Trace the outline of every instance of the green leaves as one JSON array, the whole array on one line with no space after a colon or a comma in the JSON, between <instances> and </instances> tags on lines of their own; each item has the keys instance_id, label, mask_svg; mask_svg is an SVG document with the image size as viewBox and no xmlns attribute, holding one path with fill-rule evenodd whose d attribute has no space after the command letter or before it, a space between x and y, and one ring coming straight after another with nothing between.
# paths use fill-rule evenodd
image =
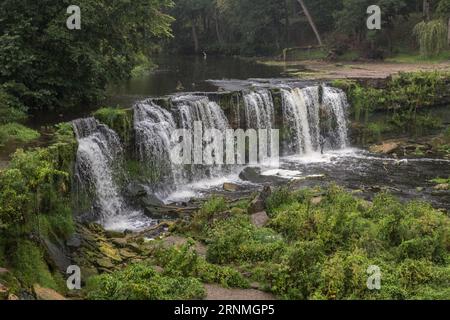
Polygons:
<instances>
[{"instance_id":1,"label":"green leaves","mask_svg":"<svg viewBox=\"0 0 450 320\"><path fill-rule=\"evenodd\" d=\"M95 101L101 97L107 84L113 81L118 81L128 78L132 69L136 63L138 54L143 53L148 56L159 38L171 36L170 25L173 19L162 12L173 4L170 0L159 0L113 1L81 0L76 3L81 9L81 30L68 30L65 23L67 18L66 8L70 5L69 1L44 0L38 3L28 0L4 0L0 5L2 16L0 20L0 63L0 83L13 82L23 86L27 90L13 93L22 103L32 109L39 109L78 105L82 103Z\"/></svg>"}]
</instances>

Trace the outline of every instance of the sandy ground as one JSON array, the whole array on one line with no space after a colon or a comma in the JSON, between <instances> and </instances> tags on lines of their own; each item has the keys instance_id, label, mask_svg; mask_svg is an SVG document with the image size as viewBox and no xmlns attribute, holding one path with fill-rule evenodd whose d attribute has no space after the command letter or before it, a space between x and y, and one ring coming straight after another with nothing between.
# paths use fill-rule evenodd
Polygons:
<instances>
[{"instance_id":1,"label":"sandy ground","mask_svg":"<svg viewBox=\"0 0 450 320\"><path fill-rule=\"evenodd\" d=\"M237 301L254 300L258 301L271 300L275 300L274 296L268 293L263 292L258 290L250 289L226 289L217 285L205 285L207 295L205 300L216 300Z\"/></svg>"},{"instance_id":2,"label":"sandy ground","mask_svg":"<svg viewBox=\"0 0 450 320\"><path fill-rule=\"evenodd\" d=\"M450 61L438 63L400 63L378 62L356 62L334 63L322 61L314 61L309 61L276 62L270 61L260 63L271 65L281 66L285 68L285 73L289 75L295 76L306 79L319 79L354 78L380 79L402 72L427 71L450 71Z\"/></svg>"}]
</instances>

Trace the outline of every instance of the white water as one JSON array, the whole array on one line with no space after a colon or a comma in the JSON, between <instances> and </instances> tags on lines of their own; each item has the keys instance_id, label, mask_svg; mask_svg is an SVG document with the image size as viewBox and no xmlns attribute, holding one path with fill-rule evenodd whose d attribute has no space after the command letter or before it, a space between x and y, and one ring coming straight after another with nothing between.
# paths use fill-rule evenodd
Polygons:
<instances>
[{"instance_id":1,"label":"white water","mask_svg":"<svg viewBox=\"0 0 450 320\"><path fill-rule=\"evenodd\" d=\"M158 177L151 177L159 181L148 181L159 194L162 197L172 190L174 183L182 180L183 176L182 168L173 164L170 158L170 154L172 146L171 135L176 128L175 122L171 113L150 101L145 101L135 105L134 110L134 117L135 143L136 153L141 165L150 172L158 174Z\"/></svg>"},{"instance_id":2,"label":"white water","mask_svg":"<svg viewBox=\"0 0 450 320\"><path fill-rule=\"evenodd\" d=\"M317 87L297 88L288 90L282 89L281 91L283 103L283 119L286 127L290 128L291 134L291 138L287 142L290 151L302 156L307 156L313 153L321 153L325 150L346 148L348 139L347 134L346 112L347 104L345 93L339 89L323 87L322 98L320 102L319 87Z\"/></svg>"},{"instance_id":3,"label":"white water","mask_svg":"<svg viewBox=\"0 0 450 320\"><path fill-rule=\"evenodd\" d=\"M172 133L176 128L192 130L196 121L201 121L204 129L217 129L223 132L231 127L220 105L204 96L185 95L173 99L172 112L162 108L149 100L136 104L134 109L135 153L140 165L160 175L146 182L152 193L167 202L184 201L194 197L200 197L212 189L221 189L224 182L245 183L239 179L238 174L242 168L236 167L231 168L223 165L207 166L198 165L176 166L171 162L170 153L174 143L171 138ZM134 229L146 226L154 221L145 218L141 212L129 208L116 183L116 171L122 164L122 147L117 133L89 118L75 121L74 126L79 142L79 148L77 158L77 177L87 190L91 187L95 190L95 204L91 211L98 216L100 223L111 229ZM347 147L347 125L345 115L347 103L343 91L325 87L323 91L323 103L320 103L319 90L318 86L301 89L282 90L284 124L291 128L292 135L289 141L289 147L301 161L333 161L329 152L322 154L321 145L326 145L326 150L341 149ZM273 129L275 125L275 109L270 90L260 90L244 94L245 118L247 128L258 129ZM288 179L299 177L302 173L295 170L269 170L265 169L263 175L276 175Z\"/></svg>"},{"instance_id":4,"label":"white water","mask_svg":"<svg viewBox=\"0 0 450 320\"><path fill-rule=\"evenodd\" d=\"M152 220L140 219L137 226L135 217L142 216L141 212L129 209L115 182L114 168L118 168L121 164L121 160L123 152L119 137L114 131L103 125L101 125L93 118L74 120L73 125L79 144L77 153L76 170L75 176L82 190L95 190L95 197L91 214L97 217L98 222L102 224L108 229L116 229L123 230L129 228L135 229L137 227L152 224Z\"/></svg>"}]
</instances>

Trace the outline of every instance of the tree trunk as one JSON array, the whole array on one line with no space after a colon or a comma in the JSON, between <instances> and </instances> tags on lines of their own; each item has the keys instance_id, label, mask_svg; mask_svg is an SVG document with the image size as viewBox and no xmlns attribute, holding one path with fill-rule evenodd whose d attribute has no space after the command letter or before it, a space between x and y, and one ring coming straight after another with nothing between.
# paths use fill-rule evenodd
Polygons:
<instances>
[{"instance_id":1,"label":"tree trunk","mask_svg":"<svg viewBox=\"0 0 450 320\"><path fill-rule=\"evenodd\" d=\"M423 0L423 16L424 20L428 22L430 19L430 4L429 0Z\"/></svg>"},{"instance_id":2,"label":"tree trunk","mask_svg":"<svg viewBox=\"0 0 450 320\"><path fill-rule=\"evenodd\" d=\"M289 46L290 41L290 24L289 13L288 0L286 0L284 1L285 11L285 24L286 22L285 31L285 41L286 41L285 45L288 46Z\"/></svg>"},{"instance_id":3,"label":"tree trunk","mask_svg":"<svg viewBox=\"0 0 450 320\"><path fill-rule=\"evenodd\" d=\"M196 25L196 20L194 19L192 19L192 34L194 45L194 49L195 53L198 53L199 51L199 43L197 34Z\"/></svg>"},{"instance_id":4,"label":"tree trunk","mask_svg":"<svg viewBox=\"0 0 450 320\"><path fill-rule=\"evenodd\" d=\"M303 11L305 14L308 20L310 25L314 32L318 42L321 47L323 44L321 37L315 24L303 0L297 0L301 6Z\"/></svg>"},{"instance_id":5,"label":"tree trunk","mask_svg":"<svg viewBox=\"0 0 450 320\"><path fill-rule=\"evenodd\" d=\"M448 38L447 39L449 47L450 45L450 17L448 20Z\"/></svg>"},{"instance_id":6,"label":"tree trunk","mask_svg":"<svg viewBox=\"0 0 450 320\"><path fill-rule=\"evenodd\" d=\"M215 26L217 38L220 45L224 44L223 43L223 42L220 32L219 22L218 17L217 8L214 9L214 14Z\"/></svg>"}]
</instances>

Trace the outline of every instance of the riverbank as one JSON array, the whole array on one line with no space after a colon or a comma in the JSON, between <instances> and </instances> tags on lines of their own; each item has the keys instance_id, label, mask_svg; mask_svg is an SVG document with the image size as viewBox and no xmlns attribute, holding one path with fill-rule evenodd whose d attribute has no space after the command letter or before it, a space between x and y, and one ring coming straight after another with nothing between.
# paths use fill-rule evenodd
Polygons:
<instances>
[{"instance_id":1,"label":"riverbank","mask_svg":"<svg viewBox=\"0 0 450 320\"><path fill-rule=\"evenodd\" d=\"M387 62L340 62L336 63L319 60L281 61L274 60L254 59L259 63L268 66L273 66L283 68L283 75L291 77L296 77L307 80L324 80L347 79L385 79L396 74L408 72L435 72L433 71L443 72L450 71L450 62L421 62L409 63Z\"/></svg>"}]
</instances>

